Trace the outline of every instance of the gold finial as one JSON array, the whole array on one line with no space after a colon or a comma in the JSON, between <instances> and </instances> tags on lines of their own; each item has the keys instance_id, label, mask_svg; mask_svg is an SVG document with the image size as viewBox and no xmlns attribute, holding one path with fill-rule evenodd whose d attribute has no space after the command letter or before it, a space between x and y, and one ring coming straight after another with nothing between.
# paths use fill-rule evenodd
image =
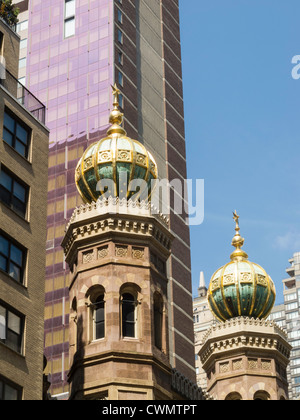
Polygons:
<instances>
[{"instance_id":1,"label":"gold finial","mask_svg":"<svg viewBox=\"0 0 300 420\"><path fill-rule=\"evenodd\" d=\"M111 113L110 114L109 121L112 125L107 132L108 135L117 134L127 135L126 134L126 132L123 127L121 127L122 121L123 123L123 118L124 114L119 110L119 96L121 92L118 88L116 82L115 85L111 86L113 91L112 90L113 98L113 109Z\"/></svg>"},{"instance_id":2,"label":"gold finial","mask_svg":"<svg viewBox=\"0 0 300 420\"><path fill-rule=\"evenodd\" d=\"M237 215L237 212L236 209L234 213L233 211L233 217L234 215L233 219L235 220L236 224L236 230L240 231L238 230L240 230L239 227L239 217L241 217Z\"/></svg>"},{"instance_id":3,"label":"gold finial","mask_svg":"<svg viewBox=\"0 0 300 420\"><path fill-rule=\"evenodd\" d=\"M239 221L240 216L236 213L238 212L237 211L233 212L233 218L236 223L236 225L235 229L236 233L233 239L232 240L232 244L236 249L231 255L231 259L234 260L248 259L248 255L241 248L244 244L244 238L242 238L239 232L240 232Z\"/></svg>"}]
</instances>

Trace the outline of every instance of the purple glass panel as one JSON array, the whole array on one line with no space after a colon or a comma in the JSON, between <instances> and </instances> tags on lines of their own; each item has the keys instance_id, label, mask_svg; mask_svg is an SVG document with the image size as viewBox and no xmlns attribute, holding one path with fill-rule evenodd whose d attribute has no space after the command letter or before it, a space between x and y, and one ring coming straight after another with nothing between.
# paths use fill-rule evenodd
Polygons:
<instances>
[{"instance_id":1,"label":"purple glass panel","mask_svg":"<svg viewBox=\"0 0 300 420\"><path fill-rule=\"evenodd\" d=\"M29 0L29 32L26 79L29 90L46 105L46 124L50 129L50 139L49 143L50 161L49 175L55 179L65 173L66 184L48 192L48 204L54 214L48 214L48 228L56 232L58 227L66 223L73 210L67 200L77 194L74 179L74 169L83 150L92 142L105 135L107 127L112 99L110 86L113 82L113 68L110 58L114 56L113 39L113 0L76 0L76 27L74 36L64 39L64 0ZM64 278L64 289L49 291L46 296L47 306L55 303L64 297L67 305L68 295L68 270L63 261L58 261L56 255L60 250L61 238L57 237L53 241L54 249L47 251L47 262L53 256L46 269L46 276L53 278L53 285L58 277ZM48 359L48 366L52 366L51 360L58 361L64 352L65 370L67 370L68 343L56 343L53 337L51 347L46 348L45 353ZM68 318L66 314L64 326L62 322L62 316L45 320L45 335L68 328ZM69 390L62 373L49 374L52 385L51 393L58 389L61 393ZM73 151L69 158L70 147L78 149L78 155ZM62 203L65 203L65 208L61 211ZM78 206L81 201L76 198Z\"/></svg>"}]
</instances>

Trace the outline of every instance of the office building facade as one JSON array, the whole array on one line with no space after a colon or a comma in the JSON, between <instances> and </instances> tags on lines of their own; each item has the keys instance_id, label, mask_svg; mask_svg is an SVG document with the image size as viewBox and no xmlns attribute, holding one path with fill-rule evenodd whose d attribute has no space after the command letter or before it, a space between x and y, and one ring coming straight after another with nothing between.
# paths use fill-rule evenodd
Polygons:
<instances>
[{"instance_id":1,"label":"office building facade","mask_svg":"<svg viewBox=\"0 0 300 420\"><path fill-rule=\"evenodd\" d=\"M51 394L62 394L68 391L67 374L69 362L69 303L68 296L69 274L61 246L66 224L75 207L83 204L74 184L74 170L85 149L105 135L112 101L110 86L116 82L121 92L120 103L125 115L124 126L129 136L142 142L156 158L160 179L179 179L182 183L186 177L186 170L179 18L178 0L29 0L27 9L20 16L20 30L26 37L26 86L47 105L47 125L50 129L48 186L48 222L46 278L45 331L45 348L52 385ZM175 238L168 267L170 306L169 339L170 347L169 352L172 366L192 381L195 381L189 229L185 222L186 214L178 215L173 211L175 197L171 196L170 211L171 231Z\"/></svg>"},{"instance_id":2,"label":"office building facade","mask_svg":"<svg viewBox=\"0 0 300 420\"><path fill-rule=\"evenodd\" d=\"M43 396L44 313L45 283L45 260L47 193L47 177L49 130L45 127L45 106L33 95L17 82L20 38L4 21L0 20L1 53L2 59L1 65L6 64L1 70L0 93L0 159L1 163L0 170L0 400L41 400Z\"/></svg>"},{"instance_id":3,"label":"office building facade","mask_svg":"<svg viewBox=\"0 0 300 420\"><path fill-rule=\"evenodd\" d=\"M284 288L283 293L284 299L284 303L275 306L273 309L269 319L273 320L288 333L288 341L292 348L290 356L290 363L288 367L287 374L289 386L289 397L292 401L300 398L300 253L298 252L289 260L290 266L286 270L289 277L283 280L283 284Z\"/></svg>"},{"instance_id":4,"label":"office building facade","mask_svg":"<svg viewBox=\"0 0 300 420\"><path fill-rule=\"evenodd\" d=\"M209 328L217 324L218 322L212 313L209 307L207 299L207 288L205 282L204 273L201 271L200 276L198 291L198 296L193 299L193 313L194 329L195 351L195 363L196 377L197 385L206 391L207 387L207 376L202 366L201 360L199 356L199 352L202 345L202 341L205 334Z\"/></svg>"}]
</instances>

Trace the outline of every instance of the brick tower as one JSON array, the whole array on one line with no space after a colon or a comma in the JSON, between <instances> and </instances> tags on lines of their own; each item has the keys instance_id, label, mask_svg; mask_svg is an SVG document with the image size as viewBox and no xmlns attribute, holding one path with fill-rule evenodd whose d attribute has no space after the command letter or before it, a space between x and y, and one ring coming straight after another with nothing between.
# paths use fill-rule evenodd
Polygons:
<instances>
[{"instance_id":1,"label":"brick tower","mask_svg":"<svg viewBox=\"0 0 300 420\"><path fill-rule=\"evenodd\" d=\"M203 367L206 372L208 380L207 390L216 400L288 400L288 388L286 370L288 364L291 347L288 343L286 334L281 328L271 321L265 320L271 311L275 301L276 292L273 281L263 268L256 264L249 261L246 252L242 250L244 239L240 236L239 217L235 212L234 217L236 224L236 233L231 244L236 248L231 257L231 261L220 269L212 276L208 291L208 301L213 314L221 322L208 330L203 339L203 344L199 353Z\"/></svg>"},{"instance_id":2,"label":"brick tower","mask_svg":"<svg viewBox=\"0 0 300 420\"><path fill-rule=\"evenodd\" d=\"M114 108L110 115L111 126L107 132L107 136L87 149L78 163L75 177L78 190L86 204L75 210L68 225L62 244L71 273L69 288L70 312L70 367L68 378L71 385L70 399L148 400L161 399L203 399L200 390L189 380L181 376L171 367L169 346L169 305L167 268L173 237L166 217L154 211L148 199L151 195L150 181L157 179L157 166L153 157L140 142L128 138L122 126L123 115L119 110L119 90L114 86ZM146 201L130 198L131 191L129 181L144 181L145 191L140 188L139 195L146 193ZM104 197L107 192L115 196Z\"/></svg>"}]
</instances>

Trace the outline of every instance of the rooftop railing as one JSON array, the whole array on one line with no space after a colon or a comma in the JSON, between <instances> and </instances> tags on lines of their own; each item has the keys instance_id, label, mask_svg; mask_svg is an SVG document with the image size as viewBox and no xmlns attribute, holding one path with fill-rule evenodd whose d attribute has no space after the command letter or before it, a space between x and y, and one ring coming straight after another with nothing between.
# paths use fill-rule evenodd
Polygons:
<instances>
[{"instance_id":1,"label":"rooftop railing","mask_svg":"<svg viewBox=\"0 0 300 420\"><path fill-rule=\"evenodd\" d=\"M45 124L46 110L45 105L41 102L23 85L7 70L5 70L5 74L0 76L5 76L0 78L0 84L11 94L16 98L18 102L22 105L36 118L42 123Z\"/></svg>"}]
</instances>

